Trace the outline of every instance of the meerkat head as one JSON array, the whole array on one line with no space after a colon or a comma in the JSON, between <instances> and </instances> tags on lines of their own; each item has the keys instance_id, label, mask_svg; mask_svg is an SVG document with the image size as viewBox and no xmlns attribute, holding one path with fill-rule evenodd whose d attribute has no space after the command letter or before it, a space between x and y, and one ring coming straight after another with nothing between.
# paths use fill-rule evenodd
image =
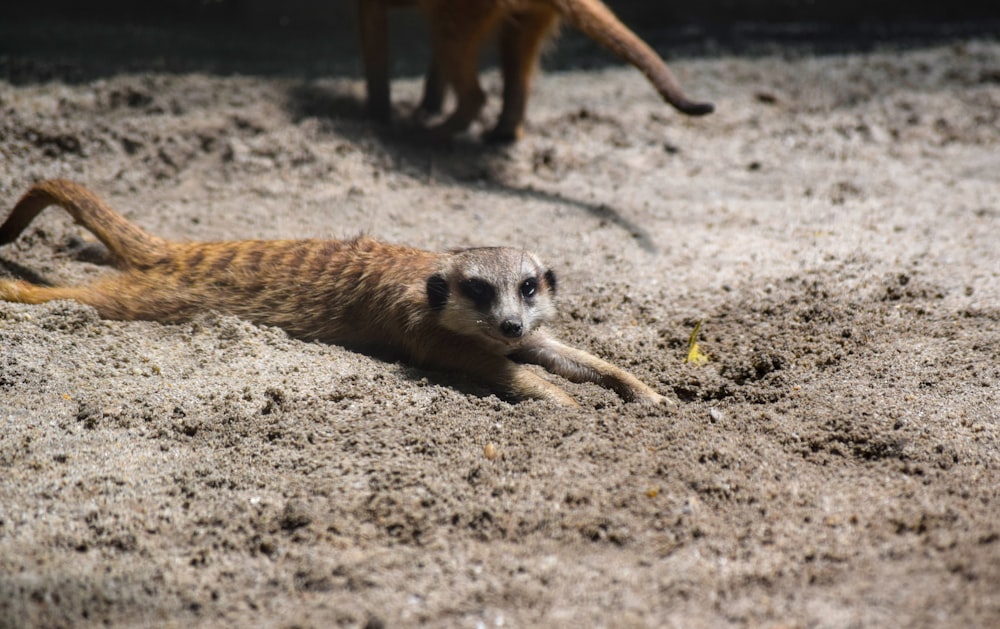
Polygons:
<instances>
[{"instance_id":1,"label":"meerkat head","mask_svg":"<svg viewBox=\"0 0 1000 629\"><path fill-rule=\"evenodd\" d=\"M555 274L548 269L530 252L509 248L492 247L468 249L452 252L445 267L427 279L428 305L440 314L440 322L445 328L460 334L482 338L507 350L514 350L537 328L555 316L554 298L556 286Z\"/></svg>"}]
</instances>

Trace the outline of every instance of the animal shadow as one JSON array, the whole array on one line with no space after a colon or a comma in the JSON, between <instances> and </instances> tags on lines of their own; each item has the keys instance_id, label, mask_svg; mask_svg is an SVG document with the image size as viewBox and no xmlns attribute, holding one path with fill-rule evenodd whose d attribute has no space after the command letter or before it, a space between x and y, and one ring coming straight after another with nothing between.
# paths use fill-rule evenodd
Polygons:
<instances>
[{"instance_id":1,"label":"animal shadow","mask_svg":"<svg viewBox=\"0 0 1000 629\"><path fill-rule=\"evenodd\" d=\"M363 90L358 89L357 82L338 81L331 84L306 83L293 86L288 93L287 106L294 119L316 118L329 123L336 132L355 142L382 151L396 170L420 179L432 176L437 182L459 186L475 183L477 188L507 199L518 201L532 200L565 206L616 226L630 235L643 250L649 253L658 253L659 249L648 230L618 209L606 203L593 203L554 192L510 184L505 173L512 159L509 147L502 144L492 144L463 136L446 140L433 136L413 114L416 107L405 103L393 103L392 124L382 124L367 118Z\"/></svg>"}]
</instances>

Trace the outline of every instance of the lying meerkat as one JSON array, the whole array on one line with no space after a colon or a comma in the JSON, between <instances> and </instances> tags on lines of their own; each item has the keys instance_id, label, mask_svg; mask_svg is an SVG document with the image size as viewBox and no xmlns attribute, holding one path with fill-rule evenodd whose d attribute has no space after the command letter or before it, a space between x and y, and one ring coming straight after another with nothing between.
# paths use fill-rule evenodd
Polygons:
<instances>
[{"instance_id":1,"label":"lying meerkat","mask_svg":"<svg viewBox=\"0 0 1000 629\"><path fill-rule=\"evenodd\" d=\"M503 108L496 126L485 135L488 141L504 142L516 140L521 136L530 84L543 43L554 31L560 19L564 19L610 51L642 72L667 102L683 113L694 116L712 113L713 104L689 100L664 61L651 48L629 29L599 0L357 0L368 97L367 108L373 117L387 121L390 115L390 98L388 65L387 7L418 5L429 21L432 47L432 59L420 108L430 114L441 111L446 88L451 87L456 94L457 106L453 113L433 130L439 135L448 136L464 131L479 115L486 98L478 80L478 55L487 37L495 30L499 31L500 62L503 79Z\"/></svg>"},{"instance_id":2,"label":"lying meerkat","mask_svg":"<svg viewBox=\"0 0 1000 629\"><path fill-rule=\"evenodd\" d=\"M46 206L60 205L104 244L121 272L86 286L46 287L22 281L0 280L0 300L33 304L68 298L94 307L103 318L182 322L210 309L283 329L293 336L359 348L389 350L419 367L465 372L517 398L544 399L568 406L577 404L564 390L533 372L524 363L533 363L574 382L594 382L615 391L625 400L657 404L665 399L634 376L586 352L563 345L539 328L555 315L556 277L531 252L510 248L472 248L443 254L383 243L367 237L344 240L299 240L174 243L151 235L124 219L87 188L69 181L51 180L35 184L18 202L0 229L0 245L12 242Z\"/></svg>"}]
</instances>

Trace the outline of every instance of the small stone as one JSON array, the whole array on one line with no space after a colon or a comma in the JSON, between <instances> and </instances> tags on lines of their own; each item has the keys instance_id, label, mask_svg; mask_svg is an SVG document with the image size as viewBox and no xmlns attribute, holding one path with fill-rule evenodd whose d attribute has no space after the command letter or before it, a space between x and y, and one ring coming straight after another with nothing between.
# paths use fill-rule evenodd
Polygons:
<instances>
[{"instance_id":1,"label":"small stone","mask_svg":"<svg viewBox=\"0 0 1000 629\"><path fill-rule=\"evenodd\" d=\"M499 454L498 448L492 443L488 443L484 448L483 453L486 458L491 461L495 460Z\"/></svg>"}]
</instances>

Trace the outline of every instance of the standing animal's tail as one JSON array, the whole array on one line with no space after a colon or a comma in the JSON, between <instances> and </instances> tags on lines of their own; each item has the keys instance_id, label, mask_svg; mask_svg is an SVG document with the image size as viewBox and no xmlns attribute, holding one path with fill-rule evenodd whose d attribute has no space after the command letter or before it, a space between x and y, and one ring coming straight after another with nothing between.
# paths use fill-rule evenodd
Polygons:
<instances>
[{"instance_id":1,"label":"standing animal's tail","mask_svg":"<svg viewBox=\"0 0 1000 629\"><path fill-rule=\"evenodd\" d=\"M715 111L713 103L692 101L685 95L676 78L663 60L644 42L626 26L600 0L551 0L553 4L566 20L601 45L638 69L646 76L665 100L682 113L693 116L701 116Z\"/></svg>"},{"instance_id":2,"label":"standing animal's tail","mask_svg":"<svg viewBox=\"0 0 1000 629\"><path fill-rule=\"evenodd\" d=\"M70 213L76 221L94 234L112 253L117 264L124 268L138 268L150 266L169 254L170 245L167 241L147 233L118 214L93 192L83 186L67 180L52 179L36 183L17 203L4 223L0 227L0 245L12 243L42 210L51 205L58 205Z\"/></svg>"}]
</instances>

